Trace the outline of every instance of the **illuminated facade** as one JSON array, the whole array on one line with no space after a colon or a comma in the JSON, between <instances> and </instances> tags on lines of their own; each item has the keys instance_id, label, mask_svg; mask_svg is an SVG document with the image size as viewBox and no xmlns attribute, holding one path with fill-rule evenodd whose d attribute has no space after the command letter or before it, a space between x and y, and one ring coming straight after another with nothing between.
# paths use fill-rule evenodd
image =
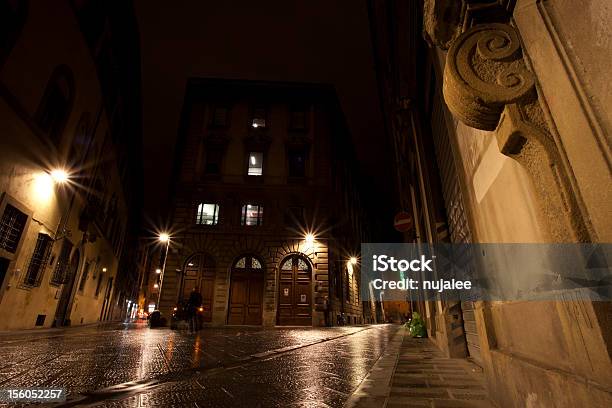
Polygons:
<instances>
[{"instance_id":1,"label":"illuminated facade","mask_svg":"<svg viewBox=\"0 0 612 408\"><path fill-rule=\"evenodd\" d=\"M364 232L358 187L358 179L349 136L333 89L325 86L240 81L195 79L189 81L184 104L174 171L171 242L163 280L160 311L167 315L178 301L185 300L195 287L203 296L205 321L213 325L335 325L343 313L350 324L363 322L361 301L359 297L359 265L356 259Z\"/></svg>"},{"instance_id":2,"label":"illuminated facade","mask_svg":"<svg viewBox=\"0 0 612 408\"><path fill-rule=\"evenodd\" d=\"M424 8L416 2L368 1L383 109L394 146L397 166L398 208L413 214L415 229L404 235L405 242L500 243L544 243L609 242L612 238L610 155L609 143L601 141L612 130L605 106L611 95L609 81L609 47L601 39L610 37L610 27L600 19L607 12L605 2L589 1L584 2L501 0L424 1ZM612 405L612 349L611 302L583 301L566 292L555 301L414 301L415 307L425 319L429 338L450 357L468 357L483 368L491 397L502 407L579 407Z\"/></svg>"},{"instance_id":3,"label":"illuminated facade","mask_svg":"<svg viewBox=\"0 0 612 408\"><path fill-rule=\"evenodd\" d=\"M135 51L133 61L119 58L131 42L136 36L129 23L113 21L116 10L99 10L94 22L87 3L54 2L0 1L3 23L0 63L0 330L85 324L120 318L128 312L127 304L134 300L132 287L136 279L124 255L133 219L132 212L138 200L139 126L139 97L136 91L120 86L126 80L138 82L138 57Z\"/></svg>"}]
</instances>

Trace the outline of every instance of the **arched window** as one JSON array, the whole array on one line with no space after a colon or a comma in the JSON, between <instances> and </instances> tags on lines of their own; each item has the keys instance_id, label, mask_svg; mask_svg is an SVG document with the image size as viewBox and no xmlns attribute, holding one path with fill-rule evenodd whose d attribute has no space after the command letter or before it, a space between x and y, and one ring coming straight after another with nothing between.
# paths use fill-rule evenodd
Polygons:
<instances>
[{"instance_id":1,"label":"arched window","mask_svg":"<svg viewBox=\"0 0 612 408\"><path fill-rule=\"evenodd\" d=\"M0 66L1 66L10 53L20 34L27 17L28 2L25 0L0 0Z\"/></svg>"},{"instance_id":2,"label":"arched window","mask_svg":"<svg viewBox=\"0 0 612 408\"><path fill-rule=\"evenodd\" d=\"M286 259L281 266L281 270L291 271L295 267L295 271L309 271L310 269L308 263L304 260L302 256L296 255Z\"/></svg>"},{"instance_id":3,"label":"arched window","mask_svg":"<svg viewBox=\"0 0 612 408\"><path fill-rule=\"evenodd\" d=\"M70 69L66 65L61 65L56 68L52 74L46 88L41 102L37 110L36 119L40 128L49 135L50 139L58 146L65 126L71 110L74 98L74 78Z\"/></svg>"},{"instance_id":4,"label":"arched window","mask_svg":"<svg viewBox=\"0 0 612 408\"><path fill-rule=\"evenodd\" d=\"M239 258L236 262L234 266L234 268L241 269L262 269L262 265L260 261L256 258L248 256L249 257L245 256L246 257Z\"/></svg>"}]
</instances>

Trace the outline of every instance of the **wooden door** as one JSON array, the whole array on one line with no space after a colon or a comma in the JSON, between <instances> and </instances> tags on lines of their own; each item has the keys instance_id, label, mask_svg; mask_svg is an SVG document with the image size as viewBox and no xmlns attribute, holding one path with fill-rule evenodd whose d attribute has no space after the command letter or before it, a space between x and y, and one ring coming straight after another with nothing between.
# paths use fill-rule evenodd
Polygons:
<instances>
[{"instance_id":1,"label":"wooden door","mask_svg":"<svg viewBox=\"0 0 612 408\"><path fill-rule=\"evenodd\" d=\"M199 291L202 297L202 307L204 308L203 319L206 322L212 322L212 317L215 271L214 264L211 259L202 254L196 254L189 258L184 268L181 299L182 302L187 302L192 291L195 287Z\"/></svg>"},{"instance_id":2,"label":"wooden door","mask_svg":"<svg viewBox=\"0 0 612 408\"><path fill-rule=\"evenodd\" d=\"M263 296L264 282L264 270L260 261L253 257L247 256L241 258L233 265L231 273L230 295L228 313L228 324L262 325Z\"/></svg>"},{"instance_id":3,"label":"wooden door","mask_svg":"<svg viewBox=\"0 0 612 408\"><path fill-rule=\"evenodd\" d=\"M278 325L293 325L308 326L312 325L312 289L311 285L312 277L312 270L307 260L303 257L299 255L292 255L283 260L280 267L279 280Z\"/></svg>"}]
</instances>

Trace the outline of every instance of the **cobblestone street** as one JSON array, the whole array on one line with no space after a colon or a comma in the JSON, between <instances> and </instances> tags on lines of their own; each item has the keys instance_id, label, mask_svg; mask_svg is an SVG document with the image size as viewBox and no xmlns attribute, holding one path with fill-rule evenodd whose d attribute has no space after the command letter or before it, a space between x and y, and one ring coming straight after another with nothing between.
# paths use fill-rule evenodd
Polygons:
<instances>
[{"instance_id":1,"label":"cobblestone street","mask_svg":"<svg viewBox=\"0 0 612 408\"><path fill-rule=\"evenodd\" d=\"M165 330L151 330L141 325L73 329L30 334L4 335L0 339L0 388L21 387L65 387L69 393L68 401L61 406L194 406L199 407L266 406L342 406L367 375L398 330L397 326L386 325L357 327L264 329L248 328L207 329L195 334Z\"/></svg>"}]
</instances>

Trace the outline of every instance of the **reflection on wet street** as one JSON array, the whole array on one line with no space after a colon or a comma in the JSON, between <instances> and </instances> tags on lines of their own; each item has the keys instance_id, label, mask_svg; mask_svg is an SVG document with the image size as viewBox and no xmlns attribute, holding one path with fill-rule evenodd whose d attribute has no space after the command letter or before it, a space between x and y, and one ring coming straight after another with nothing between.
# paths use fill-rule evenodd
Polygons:
<instances>
[{"instance_id":1,"label":"reflection on wet street","mask_svg":"<svg viewBox=\"0 0 612 408\"><path fill-rule=\"evenodd\" d=\"M19 387L62 387L68 390L69 398L65 406L189 406L196 407L341 406L367 374L397 330L396 326L385 325L375 326L327 328L236 328L206 329L194 334L163 329L151 330L142 325L123 325L98 328L69 329L65 331L0 337L0 388Z\"/></svg>"}]
</instances>

